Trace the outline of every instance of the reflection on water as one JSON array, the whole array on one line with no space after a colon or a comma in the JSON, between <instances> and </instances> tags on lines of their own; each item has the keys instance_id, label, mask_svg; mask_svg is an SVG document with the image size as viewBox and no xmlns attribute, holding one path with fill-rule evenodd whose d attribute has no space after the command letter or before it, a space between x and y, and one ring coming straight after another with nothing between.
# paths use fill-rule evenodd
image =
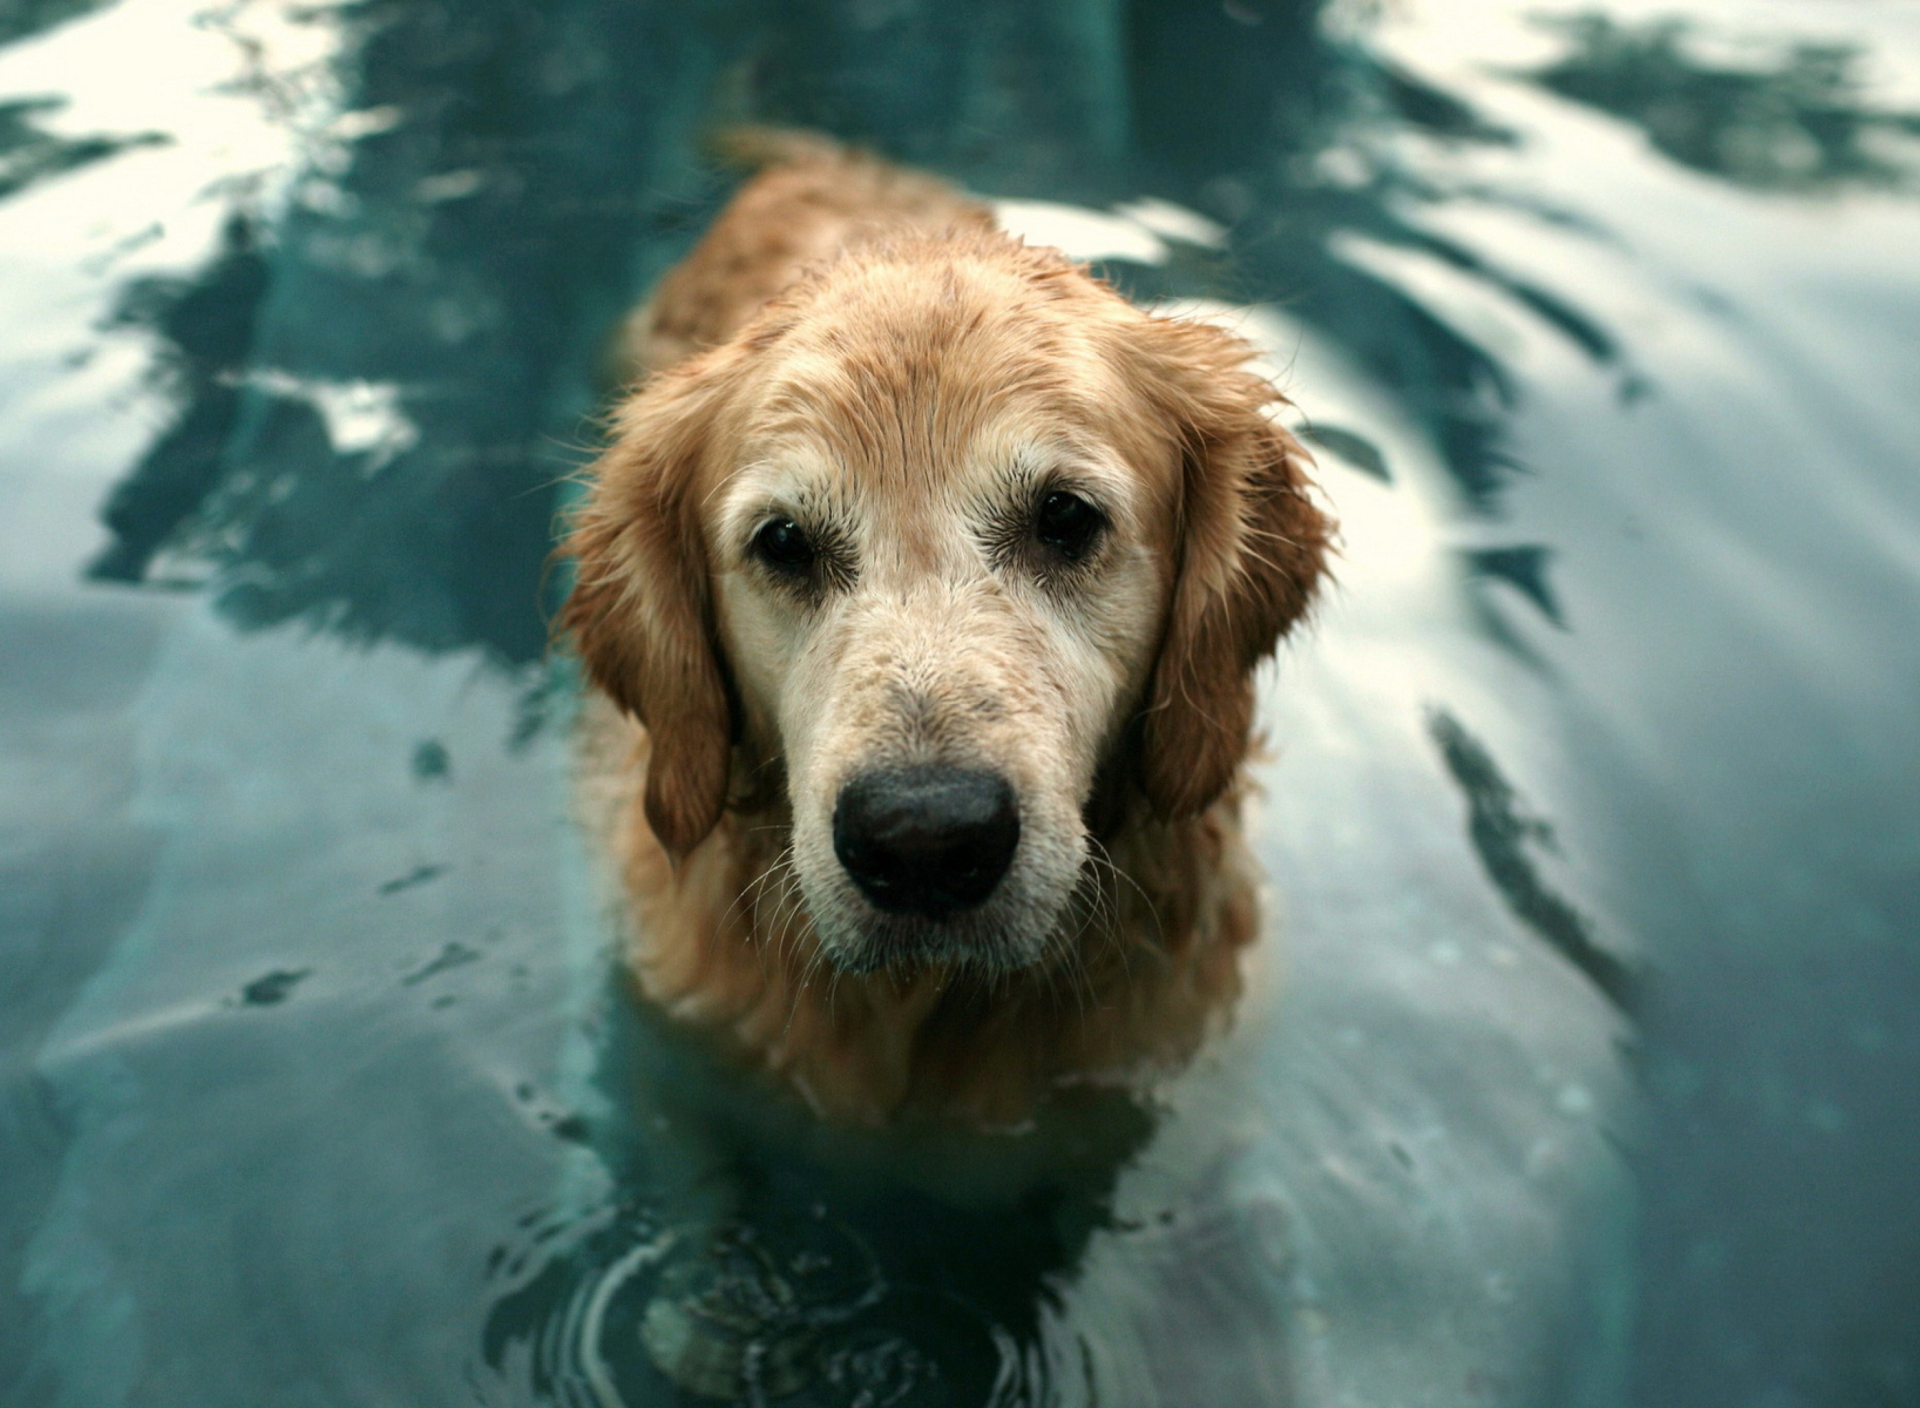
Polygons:
<instances>
[{"instance_id":1,"label":"reflection on water","mask_svg":"<svg viewBox=\"0 0 1920 1408\"><path fill-rule=\"evenodd\" d=\"M1285 288L1426 420L1469 498L1490 510L1511 467L1498 419L1513 390L1497 361L1399 293L1335 258L1327 236L1340 229L1427 251L1501 283L1603 358L1608 338L1560 300L1395 214L1405 175L1351 143L1352 125L1399 121L1461 141L1504 141L1457 102L1320 35L1310 4L1218 11L1140 2L1120 17L1008 5L961 19L933 6L726 9L579 4L533 14L516 5L409 3L363 28L346 69L354 84L261 256L249 213L235 214L224 253L189 287L129 289L122 316L160 333L179 411L107 508L115 542L95 568L104 578L138 580L167 548L166 576L213 566L224 609L242 625L304 618L358 639L393 638L438 651L476 643L509 664L538 658L551 598L542 581L557 483L584 461L603 384L594 375L613 321L694 238L727 189L693 146L703 129L730 116L822 126L945 170L985 192L1107 202L1155 188L1231 223L1238 257L1231 264L1191 245L1175 266L1108 265L1135 294L1232 296Z\"/></svg>"},{"instance_id":2,"label":"reflection on water","mask_svg":"<svg viewBox=\"0 0 1920 1408\"><path fill-rule=\"evenodd\" d=\"M49 28L99 7L107 0L17 0L0 13L0 43L11 42Z\"/></svg>"},{"instance_id":3,"label":"reflection on water","mask_svg":"<svg viewBox=\"0 0 1920 1408\"><path fill-rule=\"evenodd\" d=\"M613 1170L612 1194L594 1206L534 1214L490 1259L505 1289L488 1316L482 1354L489 1401L549 1401L603 1405L669 1402L675 1390L728 1402L923 1404L1050 1401L1044 1316L1096 1230L1114 1231L1113 1180L1153 1133L1151 1113L1121 1092L1086 1091L1056 1104L1024 1135L992 1137L921 1128L891 1135L823 1130L793 1096L719 1067L697 1039L635 1009L620 981L609 995L598 1084L607 1114L573 1129Z\"/></svg>"},{"instance_id":4,"label":"reflection on water","mask_svg":"<svg viewBox=\"0 0 1920 1408\"><path fill-rule=\"evenodd\" d=\"M1629 966L1594 940L1590 921L1541 879L1529 851L1536 847L1558 850L1551 823L1527 814L1488 750L1449 713L1436 709L1428 718L1429 729L1470 808L1469 833L1484 868L1517 917L1583 973L1615 1004L1629 1013L1636 1006L1638 981Z\"/></svg>"},{"instance_id":5,"label":"reflection on water","mask_svg":"<svg viewBox=\"0 0 1920 1408\"><path fill-rule=\"evenodd\" d=\"M1853 182L1888 184L1911 179L1920 150L1920 114L1876 110L1865 98L1859 72L1862 54L1857 45L1798 42L1772 65L1727 67L1696 58L1689 50L1690 23L1674 17L1636 25L1594 13L1554 20L1551 26L1568 39L1568 53L1533 76L1551 90L1622 117L1642 128L1660 151L1689 166L1749 185L1785 189L1815 189Z\"/></svg>"},{"instance_id":6,"label":"reflection on water","mask_svg":"<svg viewBox=\"0 0 1920 1408\"><path fill-rule=\"evenodd\" d=\"M128 147L167 140L158 133L122 137L99 135L68 139L45 131L37 119L63 106L58 98L37 98L0 103L0 200L13 195L32 184L114 155Z\"/></svg>"},{"instance_id":7,"label":"reflection on water","mask_svg":"<svg viewBox=\"0 0 1920 1408\"><path fill-rule=\"evenodd\" d=\"M118 540L101 571L134 576L162 542L219 568L223 603L238 622L261 626L300 616L359 639L392 638L437 651L478 644L508 664L537 660L545 644L542 580L556 482L582 461L598 348L612 309L627 296L664 218L681 216L675 196L658 190L660 160L688 106L701 78L664 73L652 22L631 7L584 5L542 14L519 6L410 4L358 27L350 92L274 231L270 275L261 270L245 226L235 223L227 253L159 324L181 368L182 412L108 510ZM229 325L203 329L191 322L193 307L221 308Z\"/></svg>"},{"instance_id":8,"label":"reflection on water","mask_svg":"<svg viewBox=\"0 0 1920 1408\"><path fill-rule=\"evenodd\" d=\"M0 1400L40 1405L366 1402L916 1404L1902 1404L1914 1402L1913 1223L1920 763L1910 733L1920 521L1910 470L1920 228L1894 193L1912 105L1864 87L1903 31L1862 11L1750 64L1704 58L1710 26L1430 0L1381 12L1291 0L1093 5L449 0L340 5L52 0L0 14L0 290L11 335L0 377L0 661L0 1078ZM570 674L542 660L552 517L593 440L608 330L719 208L732 179L700 159L703 131L742 118L824 126L993 195L1010 225L1094 259L1124 288L1239 327L1290 389L1346 532L1339 590L1270 689L1254 838L1273 883L1268 961L1232 1035L1151 1097L1075 1091L1014 1136L835 1134L630 1002L614 961L606 892L568 819Z\"/></svg>"},{"instance_id":9,"label":"reflection on water","mask_svg":"<svg viewBox=\"0 0 1920 1408\"><path fill-rule=\"evenodd\" d=\"M158 278L134 281L123 293L115 316L118 323L149 329L163 338L163 355L156 369L180 407L177 419L148 449L103 507L102 518L114 537L108 551L90 568L94 575L107 580L138 582L145 578L154 553L199 509L216 486L223 455L239 424L244 372L253 349L258 311L269 283L269 267L250 220L236 214L226 222L220 254L192 281Z\"/></svg>"}]
</instances>

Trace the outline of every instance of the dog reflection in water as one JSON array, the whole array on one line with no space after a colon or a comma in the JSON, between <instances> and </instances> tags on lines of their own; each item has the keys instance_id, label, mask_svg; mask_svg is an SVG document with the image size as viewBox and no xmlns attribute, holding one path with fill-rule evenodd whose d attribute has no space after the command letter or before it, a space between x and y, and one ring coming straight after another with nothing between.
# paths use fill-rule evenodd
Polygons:
<instances>
[{"instance_id":1,"label":"dog reflection in water","mask_svg":"<svg viewBox=\"0 0 1920 1408\"><path fill-rule=\"evenodd\" d=\"M581 797L628 901L628 966L654 1007L797 1092L809 1114L771 1140L744 1137L712 1108L677 1121L725 1189L693 1238L664 1231L600 1262L582 1333L624 1316L657 1371L697 1394L778 1396L855 1370L812 1349L827 1318L870 1321L917 1257L948 1308L996 1303L991 1334L1032 1314L1041 1280L1070 1265L1148 1119L1128 1092L1185 1061L1230 1011L1257 922L1255 880L1238 825L1256 667L1311 603L1331 526L1310 498L1300 446L1270 418L1279 395L1247 366L1252 349L1220 328L1139 310L1065 257L999 233L987 208L936 180L802 134L735 133L735 149L762 167L626 328L626 359L642 378L622 403L565 543L578 575L561 619L597 688L583 718ZM831 1165L829 1205L860 1215L815 1219L795 1190ZM860 1158L767 1155L806 1143ZM803 1294L813 1265L837 1291Z\"/></svg>"},{"instance_id":2,"label":"dog reflection in water","mask_svg":"<svg viewBox=\"0 0 1920 1408\"><path fill-rule=\"evenodd\" d=\"M989 1134L913 1119L880 1129L832 1124L749 1071L716 1059L701 1033L611 993L598 1082L609 1098L607 1114L582 1131L616 1190L603 1202L555 1210L529 1223L497 1259L503 1289L486 1325L487 1403L563 1403L615 1408L678 1402L777 1403L783 1408L860 1404L915 1408L1048 1401L1043 1386L1083 1367L1055 1324L1058 1288L1077 1271L1091 1236L1115 1225L1110 1206L1116 1176L1152 1135L1154 1113L1129 1090L1075 1087L1048 1101L1019 1135Z\"/></svg>"}]
</instances>

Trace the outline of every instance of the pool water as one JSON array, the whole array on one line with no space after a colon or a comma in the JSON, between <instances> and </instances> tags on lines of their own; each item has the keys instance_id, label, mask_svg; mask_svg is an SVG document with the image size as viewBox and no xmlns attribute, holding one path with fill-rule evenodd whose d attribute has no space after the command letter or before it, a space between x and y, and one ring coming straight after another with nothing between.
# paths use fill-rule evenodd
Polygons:
<instances>
[{"instance_id":1,"label":"pool water","mask_svg":"<svg viewBox=\"0 0 1920 1408\"><path fill-rule=\"evenodd\" d=\"M0 1306L0 1403L28 1405L619 1404L1920 1406L1920 250L1920 7L1907 0L1617 0L1584 9L1454 0L984 4L443 0L33 0L0 12ZM545 651L553 523L594 443L609 330L726 199L701 134L742 118L819 126L945 173L997 202L1007 226L1092 261L1135 297L1233 325L1260 346L1344 527L1335 591L1267 678L1252 835L1270 881L1267 936L1232 1032L1152 1092L1076 1091L1015 1135L833 1133L631 1000L617 970L614 890L572 815L573 669Z\"/></svg>"}]
</instances>

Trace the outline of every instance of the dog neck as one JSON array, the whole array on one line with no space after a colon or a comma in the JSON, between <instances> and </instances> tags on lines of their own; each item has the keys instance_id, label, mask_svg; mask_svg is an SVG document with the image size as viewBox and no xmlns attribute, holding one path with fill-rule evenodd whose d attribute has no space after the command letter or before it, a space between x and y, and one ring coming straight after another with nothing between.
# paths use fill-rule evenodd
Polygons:
<instances>
[{"instance_id":1,"label":"dog neck","mask_svg":"<svg viewBox=\"0 0 1920 1408\"><path fill-rule=\"evenodd\" d=\"M601 791L594 824L620 865L631 905L627 938L628 964L646 996L786 1080L823 1116L843 1122L880 1123L910 1112L997 1129L1022 1125L1052 1087L1085 1082L1123 1082L1177 1067L1230 1012L1241 986L1239 952L1258 932L1255 887L1240 835L1238 787L1198 816L1171 822L1155 821L1137 796L1112 809L1051 958L1024 969L989 974L943 964L854 974L828 962L808 919L789 865L790 825L780 802L728 810L711 834L676 865L656 840L642 813L647 738L640 727L604 706L586 731L586 777L619 780Z\"/></svg>"}]
</instances>

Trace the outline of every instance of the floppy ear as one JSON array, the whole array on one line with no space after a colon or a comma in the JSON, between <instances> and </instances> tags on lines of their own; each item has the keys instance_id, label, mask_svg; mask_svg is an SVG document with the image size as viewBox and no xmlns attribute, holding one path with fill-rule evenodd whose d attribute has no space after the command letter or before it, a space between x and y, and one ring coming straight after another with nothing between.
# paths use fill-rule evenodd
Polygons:
<instances>
[{"instance_id":1,"label":"floppy ear","mask_svg":"<svg viewBox=\"0 0 1920 1408\"><path fill-rule=\"evenodd\" d=\"M1203 323L1151 318L1149 334L1133 345L1155 412L1173 427L1182 460L1176 574L1165 635L1148 690L1142 729L1141 783L1156 813L1167 820L1202 812L1228 787L1247 750L1254 706L1253 670L1307 608L1322 576L1332 522L1307 497L1306 455L1296 440L1264 413L1281 396L1269 381L1244 367L1254 350L1235 336Z\"/></svg>"},{"instance_id":2,"label":"floppy ear","mask_svg":"<svg viewBox=\"0 0 1920 1408\"><path fill-rule=\"evenodd\" d=\"M706 555L693 500L702 453L713 427L720 386L704 357L649 382L619 410L615 441L595 465L588 497L578 510L562 550L577 560L577 579L557 625L572 636L594 682L647 729L651 737L644 810L657 839L676 860L691 851L719 821L726 799L734 724L713 622Z\"/></svg>"}]
</instances>

